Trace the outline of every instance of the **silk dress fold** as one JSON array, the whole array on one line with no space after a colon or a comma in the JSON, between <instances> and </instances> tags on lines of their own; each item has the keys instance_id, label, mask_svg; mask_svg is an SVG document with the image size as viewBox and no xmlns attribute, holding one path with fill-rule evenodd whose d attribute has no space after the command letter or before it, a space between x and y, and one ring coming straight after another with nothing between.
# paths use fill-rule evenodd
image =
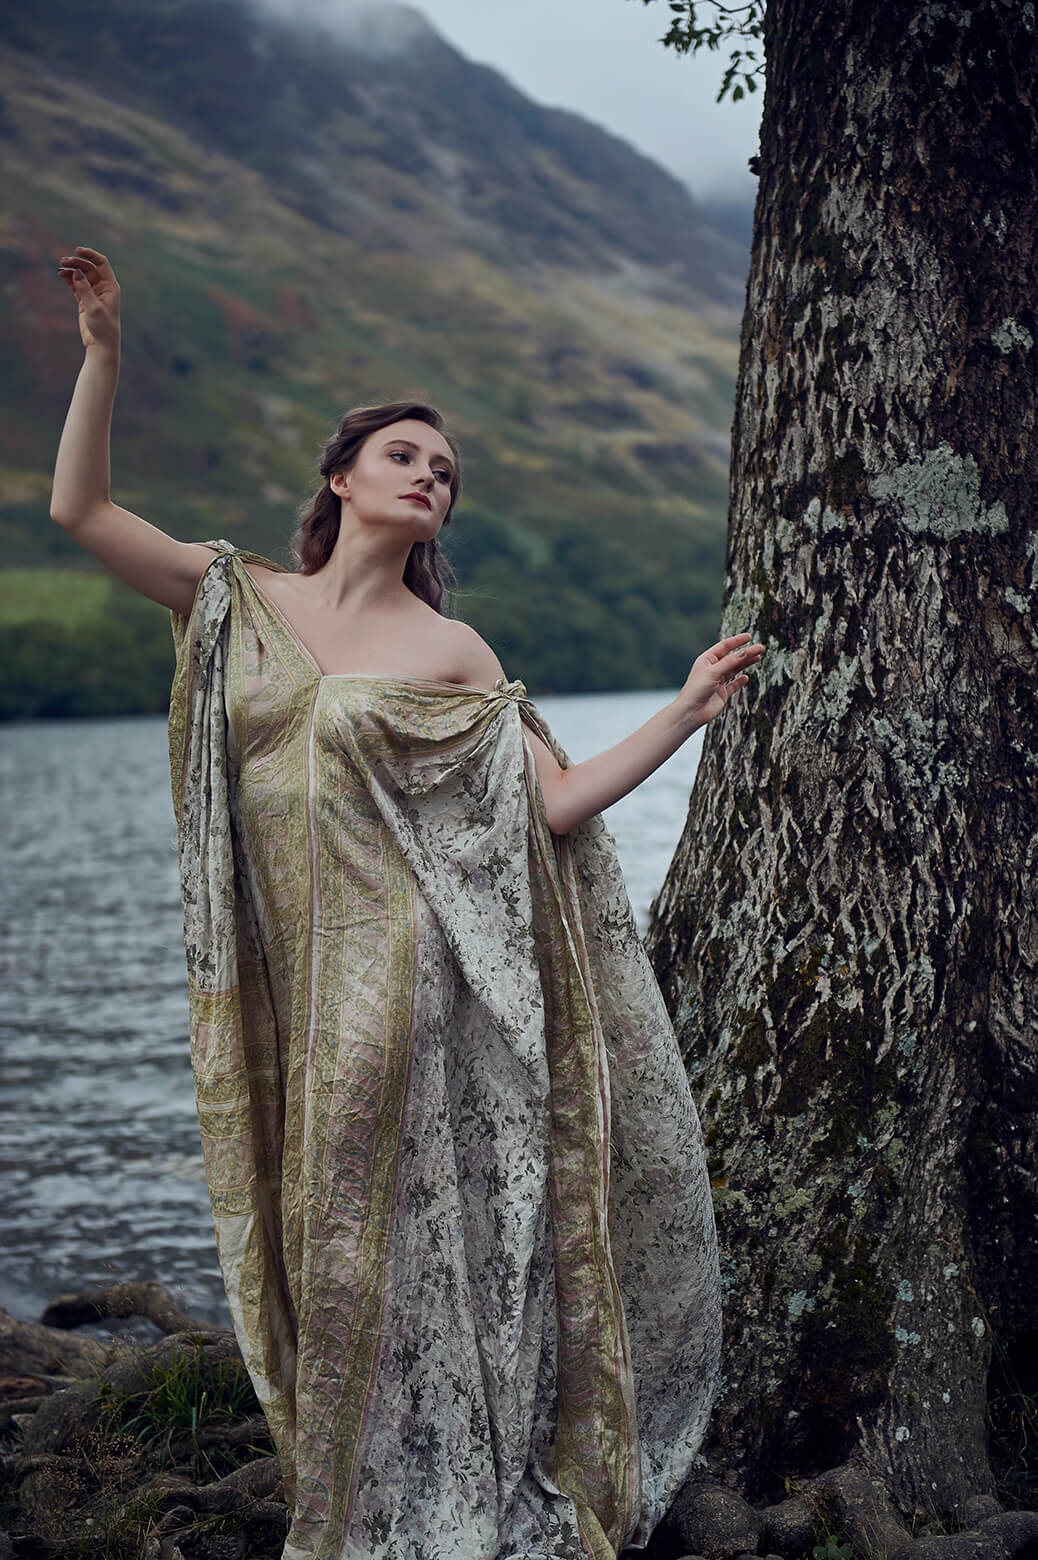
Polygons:
<instances>
[{"instance_id":1,"label":"silk dress fold","mask_svg":"<svg viewBox=\"0 0 1038 1560\"><path fill-rule=\"evenodd\" d=\"M281 1460L290 1520L286 1560L613 1560L625 1545L643 1545L696 1458L715 1388L720 1337L719 1279L710 1193L698 1120L668 1017L636 931L610 835L597 817L562 838L549 833L525 727L540 734L567 763L519 681L486 690L410 679L325 675L242 564L267 561L214 542L215 556L199 587L190 619L173 618L178 654L169 725L191 999L191 1057L219 1257L236 1334Z\"/></svg>"}]
</instances>

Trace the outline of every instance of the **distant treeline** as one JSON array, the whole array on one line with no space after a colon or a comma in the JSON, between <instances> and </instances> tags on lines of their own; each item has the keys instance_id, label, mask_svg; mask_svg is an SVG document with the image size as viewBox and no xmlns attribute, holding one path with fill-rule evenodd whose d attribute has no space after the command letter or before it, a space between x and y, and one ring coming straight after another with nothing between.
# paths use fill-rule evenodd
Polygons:
<instances>
[{"instance_id":1,"label":"distant treeline","mask_svg":"<svg viewBox=\"0 0 1038 1560\"><path fill-rule=\"evenodd\" d=\"M11 601L0 599L0 719L98 716L161 712L167 708L173 661L169 613L122 588L112 590L101 611L66 624L49 617L7 622Z\"/></svg>"},{"instance_id":2,"label":"distant treeline","mask_svg":"<svg viewBox=\"0 0 1038 1560\"><path fill-rule=\"evenodd\" d=\"M660 571L659 562L583 532L556 539L540 562L532 562L525 544L503 521L468 510L468 521L452 542L451 557L461 582L456 614L474 625L495 648L508 675L522 679L532 694L675 686L685 679L691 660L717 636L723 566L720 538L689 541L687 566ZM174 662L168 614L163 609L91 572L60 569L0 572L0 719L101 716L165 711Z\"/></svg>"}]
</instances>

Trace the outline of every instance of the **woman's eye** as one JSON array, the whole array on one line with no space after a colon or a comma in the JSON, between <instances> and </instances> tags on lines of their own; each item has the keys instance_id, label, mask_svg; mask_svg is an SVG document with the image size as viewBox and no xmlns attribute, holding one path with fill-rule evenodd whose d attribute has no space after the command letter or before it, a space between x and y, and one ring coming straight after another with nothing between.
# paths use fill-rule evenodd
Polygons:
<instances>
[{"instance_id":1,"label":"woman's eye","mask_svg":"<svg viewBox=\"0 0 1038 1560\"><path fill-rule=\"evenodd\" d=\"M406 463L410 463L411 457L409 452L402 450L388 451L389 458L395 460L400 459ZM449 469L445 468L441 468L433 472L436 477L442 483L449 484L451 479L451 473Z\"/></svg>"}]
</instances>

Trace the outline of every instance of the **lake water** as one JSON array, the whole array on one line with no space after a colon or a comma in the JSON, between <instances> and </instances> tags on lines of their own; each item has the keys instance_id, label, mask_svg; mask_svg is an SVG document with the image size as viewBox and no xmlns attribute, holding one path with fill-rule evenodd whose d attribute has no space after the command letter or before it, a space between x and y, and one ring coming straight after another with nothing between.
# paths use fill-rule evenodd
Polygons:
<instances>
[{"instance_id":1,"label":"lake water","mask_svg":"<svg viewBox=\"0 0 1038 1560\"><path fill-rule=\"evenodd\" d=\"M0 727L0 1185L0 1306L29 1319L58 1294L113 1279L159 1279L194 1315L227 1323L201 1158L188 1053L186 978L164 719L151 717ZM607 812L641 929L680 835L700 745L699 733L644 785ZM537 705L574 761L610 746L641 724L673 695L641 692L543 698Z\"/></svg>"}]
</instances>

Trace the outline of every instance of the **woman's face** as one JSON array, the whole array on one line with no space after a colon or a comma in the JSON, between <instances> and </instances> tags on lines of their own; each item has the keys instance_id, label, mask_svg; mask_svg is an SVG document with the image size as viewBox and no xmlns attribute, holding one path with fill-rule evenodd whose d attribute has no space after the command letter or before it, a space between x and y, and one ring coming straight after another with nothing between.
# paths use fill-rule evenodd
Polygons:
<instances>
[{"instance_id":1,"label":"woman's face","mask_svg":"<svg viewBox=\"0 0 1038 1560\"><path fill-rule=\"evenodd\" d=\"M332 474L330 488L343 499L343 521L351 517L359 523L399 526L412 542L432 539L439 532L451 503L451 483L456 463L445 438L424 422L409 419L394 423L368 436L350 470Z\"/></svg>"}]
</instances>

